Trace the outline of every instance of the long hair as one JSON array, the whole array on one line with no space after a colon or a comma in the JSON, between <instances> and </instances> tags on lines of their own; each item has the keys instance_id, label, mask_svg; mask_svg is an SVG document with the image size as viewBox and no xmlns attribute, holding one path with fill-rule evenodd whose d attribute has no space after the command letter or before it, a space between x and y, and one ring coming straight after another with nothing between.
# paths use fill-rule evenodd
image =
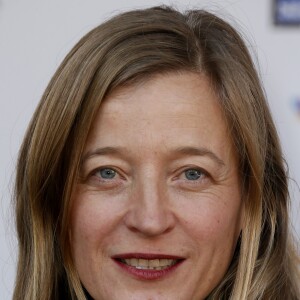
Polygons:
<instances>
[{"instance_id":1,"label":"long hair","mask_svg":"<svg viewBox=\"0 0 300 300\"><path fill-rule=\"evenodd\" d=\"M296 254L290 241L288 209L289 201L287 175L277 134L256 70L243 40L233 27L215 15L203 10L193 10L182 13L169 7L155 7L146 9L130 11L116 16L94 29L81 39L64 60L50 82L35 112L21 147L18 161L15 194L16 218L19 243L19 255L14 300L86 299L85 293L73 263L69 237L70 196L77 177L83 149L89 130L103 99L116 87L129 85L159 73L185 71L205 74L211 81L219 99L220 107L224 112L239 159L239 169L242 185L242 199L245 209L243 230L230 266L221 282L206 299L231 299L235 300L252 299L299 299L297 280Z\"/></svg>"}]
</instances>

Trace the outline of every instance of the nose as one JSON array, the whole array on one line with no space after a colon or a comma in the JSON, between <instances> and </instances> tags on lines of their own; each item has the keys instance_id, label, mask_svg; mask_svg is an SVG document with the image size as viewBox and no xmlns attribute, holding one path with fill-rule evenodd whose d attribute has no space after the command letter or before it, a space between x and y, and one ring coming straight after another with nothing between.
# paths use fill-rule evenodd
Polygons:
<instances>
[{"instance_id":1,"label":"nose","mask_svg":"<svg viewBox=\"0 0 300 300\"><path fill-rule=\"evenodd\" d=\"M171 202L168 196L168 192L165 184L161 181L147 176L143 180L139 180L132 192L132 197L130 200L129 208L125 216L125 224L130 230L145 236L151 237L161 235L171 231L174 227L176 223L176 219L173 210L172 212Z\"/></svg>"}]
</instances>

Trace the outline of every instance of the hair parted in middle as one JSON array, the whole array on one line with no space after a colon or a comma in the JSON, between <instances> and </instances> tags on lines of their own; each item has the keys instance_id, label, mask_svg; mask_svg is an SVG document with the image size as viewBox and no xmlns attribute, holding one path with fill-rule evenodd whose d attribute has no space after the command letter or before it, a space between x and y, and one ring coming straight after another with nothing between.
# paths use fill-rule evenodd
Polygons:
<instances>
[{"instance_id":1,"label":"hair parted in middle","mask_svg":"<svg viewBox=\"0 0 300 300\"><path fill-rule=\"evenodd\" d=\"M51 80L34 115L22 146L18 163L16 188L17 224L20 248L18 271L14 299L60 299L61 289L67 289L73 299L86 299L73 263L69 237L69 217L72 191L78 175L83 150L89 130L102 101L117 87L141 83L158 74L173 72L192 72L206 75L217 94L238 154L245 212L242 231L232 263L223 280L207 299L296 299L296 286L290 273L292 266L288 241L288 221L287 217L288 201L287 179L277 135L256 70L243 40L233 27L215 15L203 10L193 10L182 13L169 7L155 7L119 14L96 28L82 38L67 56Z\"/></svg>"}]
</instances>

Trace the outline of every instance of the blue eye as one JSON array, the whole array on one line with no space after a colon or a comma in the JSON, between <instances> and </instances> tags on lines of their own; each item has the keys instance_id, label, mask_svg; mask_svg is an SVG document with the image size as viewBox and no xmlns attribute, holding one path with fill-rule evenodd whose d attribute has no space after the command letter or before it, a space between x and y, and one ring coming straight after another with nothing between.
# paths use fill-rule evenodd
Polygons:
<instances>
[{"instance_id":1,"label":"blue eye","mask_svg":"<svg viewBox=\"0 0 300 300\"><path fill-rule=\"evenodd\" d=\"M193 181L198 180L203 174L200 170L194 169L189 169L184 172L186 179Z\"/></svg>"},{"instance_id":2,"label":"blue eye","mask_svg":"<svg viewBox=\"0 0 300 300\"><path fill-rule=\"evenodd\" d=\"M98 171L98 172L103 179L113 179L116 175L116 171L110 168L105 168Z\"/></svg>"}]
</instances>

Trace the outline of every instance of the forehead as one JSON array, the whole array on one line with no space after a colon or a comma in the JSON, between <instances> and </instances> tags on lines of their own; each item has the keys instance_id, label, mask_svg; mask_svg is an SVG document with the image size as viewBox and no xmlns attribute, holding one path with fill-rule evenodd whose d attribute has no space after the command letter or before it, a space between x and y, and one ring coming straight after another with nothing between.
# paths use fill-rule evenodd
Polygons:
<instances>
[{"instance_id":1,"label":"forehead","mask_svg":"<svg viewBox=\"0 0 300 300\"><path fill-rule=\"evenodd\" d=\"M118 110L121 104L126 111L143 110L147 105L147 108L162 108L169 104L170 113L175 112L189 106L194 105L194 108L199 109L199 102L207 101L211 102L212 99L217 105L218 99L208 79L205 75L184 71L186 72L174 72L158 74L153 75L148 78L141 80L128 85L118 87L107 96L100 108L101 111L106 111L116 109ZM154 100L158 98L158 102Z\"/></svg>"},{"instance_id":2,"label":"forehead","mask_svg":"<svg viewBox=\"0 0 300 300\"><path fill-rule=\"evenodd\" d=\"M131 86L118 88L105 99L100 108L91 128L86 146L86 152L96 147L119 147L126 148L128 152L132 152L141 150L145 157L147 151L166 151L170 149L186 147L203 147L221 153L231 151L231 141L223 113L220 107L219 100L209 81L205 76L188 72L183 73L173 73L154 76L150 79Z\"/></svg>"}]
</instances>

